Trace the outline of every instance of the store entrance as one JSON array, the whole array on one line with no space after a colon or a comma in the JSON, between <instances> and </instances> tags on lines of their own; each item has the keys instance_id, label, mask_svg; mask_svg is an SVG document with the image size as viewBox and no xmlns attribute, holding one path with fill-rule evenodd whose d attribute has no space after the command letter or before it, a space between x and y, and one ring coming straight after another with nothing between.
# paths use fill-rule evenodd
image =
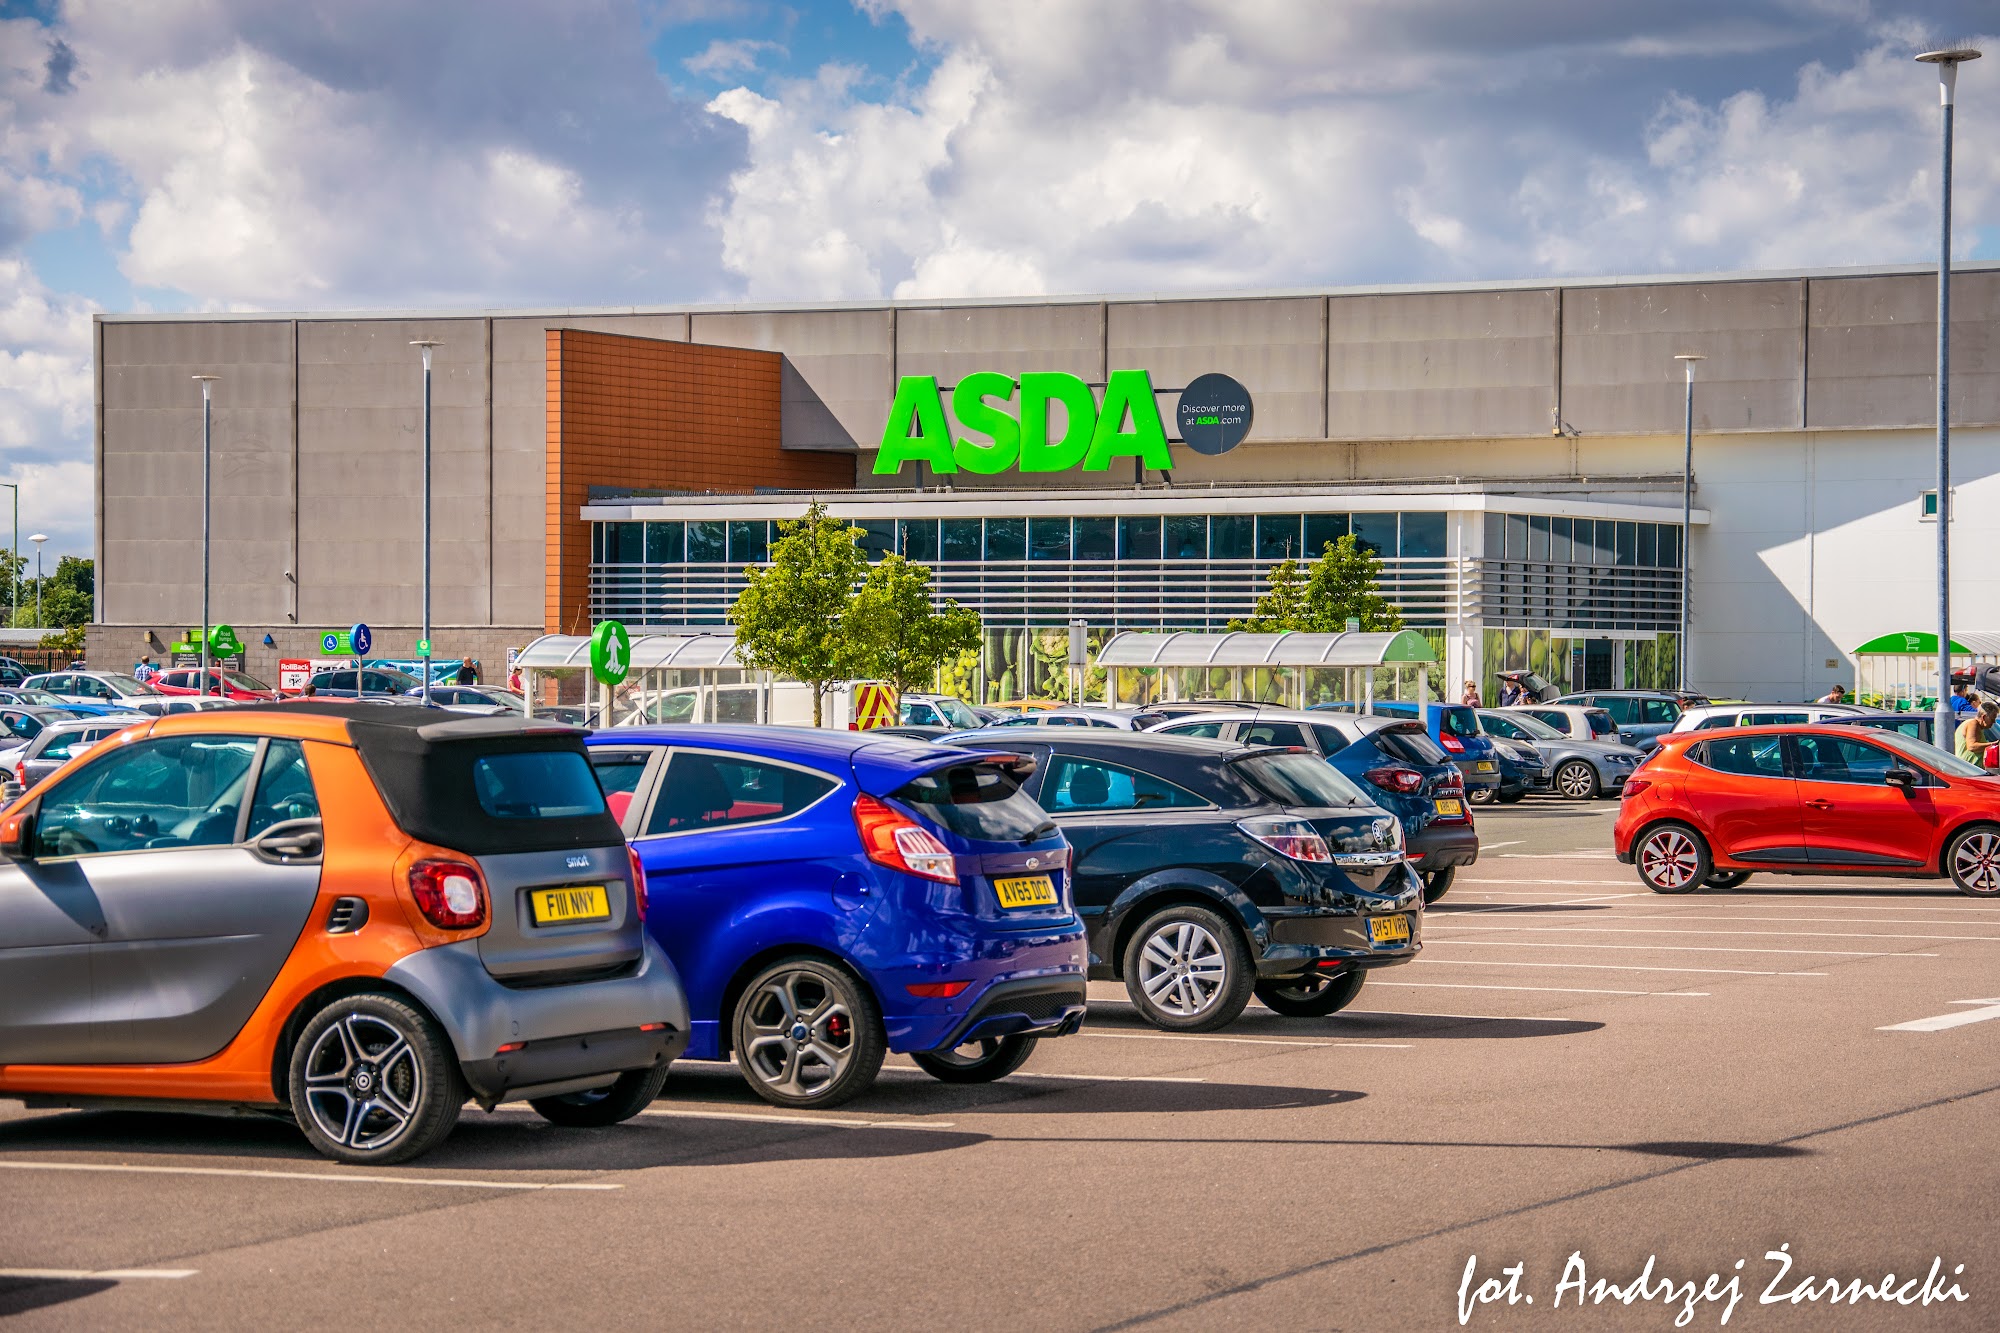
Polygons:
<instances>
[{"instance_id":1,"label":"store entrance","mask_svg":"<svg viewBox=\"0 0 2000 1333\"><path fill-rule=\"evenodd\" d=\"M1587 639L1577 643L1573 651L1581 657L1580 668L1574 672L1573 678L1579 679L1583 690L1616 689L1620 683L1616 679L1622 655L1614 650L1623 646L1608 639Z\"/></svg>"}]
</instances>

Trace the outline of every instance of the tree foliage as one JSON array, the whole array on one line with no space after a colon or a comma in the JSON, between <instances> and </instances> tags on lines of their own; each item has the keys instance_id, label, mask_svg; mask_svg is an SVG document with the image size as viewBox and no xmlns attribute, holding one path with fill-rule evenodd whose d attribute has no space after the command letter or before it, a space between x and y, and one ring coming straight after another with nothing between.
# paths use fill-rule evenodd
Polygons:
<instances>
[{"instance_id":1,"label":"tree foliage","mask_svg":"<svg viewBox=\"0 0 2000 1333\"><path fill-rule=\"evenodd\" d=\"M1297 560L1287 559L1270 570L1268 591L1261 596L1250 617L1231 621L1227 628L1257 632L1305 631L1344 632L1350 618L1358 621L1362 631L1392 631L1402 628L1401 612L1379 592L1381 561L1360 545L1351 533L1327 543L1321 555L1303 573Z\"/></svg>"},{"instance_id":2,"label":"tree foliage","mask_svg":"<svg viewBox=\"0 0 2000 1333\"><path fill-rule=\"evenodd\" d=\"M736 657L745 667L785 674L812 688L814 726L822 725L824 696L834 682L868 673L874 663L867 635L856 633L850 618L857 589L868 573L868 563L859 545L860 530L828 515L824 505L815 501L800 520L781 522L768 567L745 569L747 585L730 613L736 629Z\"/></svg>"},{"instance_id":3,"label":"tree foliage","mask_svg":"<svg viewBox=\"0 0 2000 1333\"><path fill-rule=\"evenodd\" d=\"M41 626L72 629L88 624L94 616L94 562L88 558L65 556L60 558L55 571L39 580L40 620L36 619L38 581L29 577L21 583L20 601L11 618L15 627ZM4 577L9 562L5 554L0 554L0 579Z\"/></svg>"},{"instance_id":4,"label":"tree foliage","mask_svg":"<svg viewBox=\"0 0 2000 1333\"><path fill-rule=\"evenodd\" d=\"M941 607L934 602L930 569L891 553L870 570L846 617L872 663L866 673L894 684L899 691L923 690L932 684L940 668L979 646L981 639L979 615L947 599Z\"/></svg>"}]
</instances>

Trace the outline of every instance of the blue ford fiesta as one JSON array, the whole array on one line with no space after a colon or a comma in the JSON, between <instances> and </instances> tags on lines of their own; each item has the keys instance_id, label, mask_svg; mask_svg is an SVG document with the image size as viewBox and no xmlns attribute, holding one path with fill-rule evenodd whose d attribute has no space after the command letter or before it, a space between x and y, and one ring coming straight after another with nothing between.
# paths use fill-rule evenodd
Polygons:
<instances>
[{"instance_id":1,"label":"blue ford fiesta","mask_svg":"<svg viewBox=\"0 0 2000 1333\"><path fill-rule=\"evenodd\" d=\"M870 1087L887 1051L910 1054L931 1075L949 1082L990 1082L1020 1067L1042 1036L1068 1035L1082 1025L1087 955L1069 884L1069 846L1043 809L1019 790L1033 763L1012 754L982 754L860 733L781 727L677 725L600 731L587 740L600 780L645 870L649 928L672 958L689 994L693 1034L685 1058L736 1061L756 1093L778 1106L823 1107L842 1103Z\"/></svg>"}]
</instances>

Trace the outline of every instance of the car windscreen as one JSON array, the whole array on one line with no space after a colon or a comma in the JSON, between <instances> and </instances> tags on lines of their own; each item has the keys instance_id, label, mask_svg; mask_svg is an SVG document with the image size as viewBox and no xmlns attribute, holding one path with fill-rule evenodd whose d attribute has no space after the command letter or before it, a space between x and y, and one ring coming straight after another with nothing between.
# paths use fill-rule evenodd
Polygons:
<instances>
[{"instance_id":1,"label":"car windscreen","mask_svg":"<svg viewBox=\"0 0 2000 1333\"><path fill-rule=\"evenodd\" d=\"M1259 789L1282 805L1300 807L1351 806L1369 803L1360 790L1347 778L1323 760L1308 752L1281 752L1252 755L1235 762L1232 766Z\"/></svg>"},{"instance_id":2,"label":"car windscreen","mask_svg":"<svg viewBox=\"0 0 2000 1333\"><path fill-rule=\"evenodd\" d=\"M934 823L966 839L993 842L1025 842L1054 832L1055 826L1041 806L1023 793L1017 781L1007 772L991 764L967 763L927 772L894 791L891 795Z\"/></svg>"},{"instance_id":3,"label":"car windscreen","mask_svg":"<svg viewBox=\"0 0 2000 1333\"><path fill-rule=\"evenodd\" d=\"M1565 735L1538 718L1528 714L1519 712L1510 712L1505 715L1507 720L1511 722L1531 738L1541 740L1558 740L1565 739Z\"/></svg>"},{"instance_id":4,"label":"car windscreen","mask_svg":"<svg viewBox=\"0 0 2000 1333\"><path fill-rule=\"evenodd\" d=\"M1953 754L1897 731L1884 728L1874 730L1870 738L1903 755L1948 776L1989 776L1988 770L1959 758Z\"/></svg>"},{"instance_id":5,"label":"car windscreen","mask_svg":"<svg viewBox=\"0 0 2000 1333\"><path fill-rule=\"evenodd\" d=\"M125 675L107 674L96 678L109 686L113 693L121 697L135 695L147 696L156 695L160 692L152 685Z\"/></svg>"},{"instance_id":6,"label":"car windscreen","mask_svg":"<svg viewBox=\"0 0 2000 1333\"><path fill-rule=\"evenodd\" d=\"M222 673L223 680L229 685L239 690L264 693L274 692L272 687L259 679L246 673L231 671Z\"/></svg>"},{"instance_id":7,"label":"car windscreen","mask_svg":"<svg viewBox=\"0 0 2000 1333\"><path fill-rule=\"evenodd\" d=\"M1584 715L1594 737L1617 734L1618 729L1617 724L1608 712L1602 709L1585 709Z\"/></svg>"},{"instance_id":8,"label":"car windscreen","mask_svg":"<svg viewBox=\"0 0 2000 1333\"><path fill-rule=\"evenodd\" d=\"M614 845L624 840L620 827L609 811L578 736L523 734L427 741L412 728L354 721L348 724L365 764L402 830L417 839L474 856Z\"/></svg>"},{"instance_id":9,"label":"car windscreen","mask_svg":"<svg viewBox=\"0 0 2000 1333\"><path fill-rule=\"evenodd\" d=\"M1416 724L1388 727L1374 733L1372 739L1377 748L1386 754L1417 766L1435 766L1450 763L1448 755Z\"/></svg>"},{"instance_id":10,"label":"car windscreen","mask_svg":"<svg viewBox=\"0 0 2000 1333\"><path fill-rule=\"evenodd\" d=\"M977 714L968 706L958 699L948 697L935 700L935 706L951 727L965 729L978 728L984 724Z\"/></svg>"}]
</instances>

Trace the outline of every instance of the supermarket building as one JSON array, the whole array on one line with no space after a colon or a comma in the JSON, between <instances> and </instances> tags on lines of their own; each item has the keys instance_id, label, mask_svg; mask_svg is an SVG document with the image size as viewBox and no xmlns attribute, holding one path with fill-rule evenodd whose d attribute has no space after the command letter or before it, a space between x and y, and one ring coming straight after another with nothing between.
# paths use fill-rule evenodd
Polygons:
<instances>
[{"instance_id":1,"label":"supermarket building","mask_svg":"<svg viewBox=\"0 0 2000 1333\"><path fill-rule=\"evenodd\" d=\"M1249 612L1271 565L1350 532L1384 560L1384 590L1438 649L1441 684L1531 665L1579 688L1666 683L1674 654L1682 558L1689 566L1692 679L1715 694L1796 699L1853 676L1846 649L1922 618L1932 594L1934 270L1880 269L1261 293L605 310L100 316L96 326L98 609L88 656L115 666L162 649L200 619L201 398L189 376L214 373L212 617L235 628L258 675L358 620L374 626L379 655L409 656L420 614L422 380L414 340L433 340L434 651L493 663L545 632L581 633L607 616L653 632L721 630L743 573L812 498L861 527L871 554L899 551L934 568L941 591L979 610L988 628L987 693L1028 691L1052 665L1037 630L1216 629ZM1966 265L1954 286L1955 600L1970 625L2000 591L1978 544L2000 499L2000 265ZM994 429L1029 436L1028 385L1089 396L1048 410L1048 441L1132 385L1141 371L1166 438L1147 444L1145 401L1116 404L1113 445L999 458ZM1177 439L1181 390L1217 373L1240 385L1251 407L1248 437L1224 453L1202 453ZM877 467L881 446L927 432L898 394L927 380L947 434L891 469ZM1698 353L1692 525L1681 524L1683 377L1676 353Z\"/></svg>"}]
</instances>

